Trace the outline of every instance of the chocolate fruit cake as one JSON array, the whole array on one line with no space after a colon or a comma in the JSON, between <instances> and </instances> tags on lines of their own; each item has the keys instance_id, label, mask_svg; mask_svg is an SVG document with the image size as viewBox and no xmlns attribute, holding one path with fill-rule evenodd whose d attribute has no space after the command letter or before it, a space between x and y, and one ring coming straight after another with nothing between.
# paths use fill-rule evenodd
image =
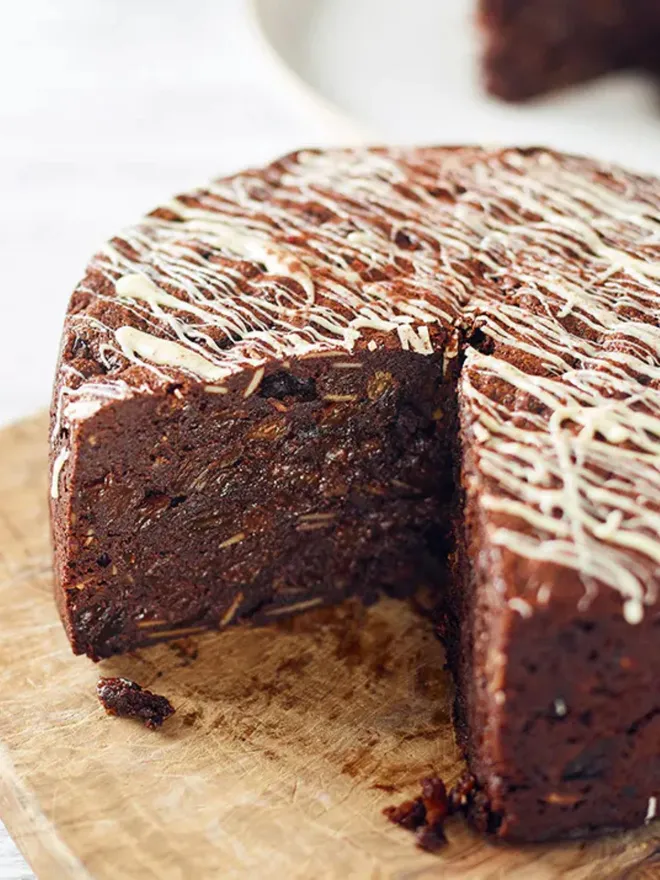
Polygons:
<instances>
[{"instance_id":1,"label":"chocolate fruit cake","mask_svg":"<svg viewBox=\"0 0 660 880\"><path fill-rule=\"evenodd\" d=\"M457 724L472 771L490 802L489 829L504 839L541 840L641 825L655 816L660 772L660 181L544 149L490 151L470 147L303 151L179 196L112 240L93 259L69 302L53 399L51 493L57 601L73 650L97 659L174 636L246 622L261 622L355 594L370 602L383 590L403 597L430 585L437 595L437 622L458 687Z\"/></svg>"},{"instance_id":2,"label":"chocolate fruit cake","mask_svg":"<svg viewBox=\"0 0 660 880\"><path fill-rule=\"evenodd\" d=\"M628 68L646 69L656 74L660 72L660 2L656 0L479 0L478 11L479 24L484 43L484 70L486 87L493 94L506 100L518 101L530 98L545 92L587 80L608 72Z\"/></svg>"}]
</instances>

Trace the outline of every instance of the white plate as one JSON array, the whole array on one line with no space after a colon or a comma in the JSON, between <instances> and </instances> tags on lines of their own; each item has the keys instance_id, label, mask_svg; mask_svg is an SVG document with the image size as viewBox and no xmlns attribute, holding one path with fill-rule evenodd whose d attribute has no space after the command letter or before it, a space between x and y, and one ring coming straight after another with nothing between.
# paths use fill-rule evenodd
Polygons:
<instances>
[{"instance_id":1,"label":"white plate","mask_svg":"<svg viewBox=\"0 0 660 880\"><path fill-rule=\"evenodd\" d=\"M473 20L476 0L251 0L254 19L281 75L291 89L322 114L331 137L349 140L409 142L542 144L620 162L639 169L660 173L660 89L649 79L635 73L616 74L529 104L514 107L486 97L479 85L478 48Z\"/></svg>"}]
</instances>

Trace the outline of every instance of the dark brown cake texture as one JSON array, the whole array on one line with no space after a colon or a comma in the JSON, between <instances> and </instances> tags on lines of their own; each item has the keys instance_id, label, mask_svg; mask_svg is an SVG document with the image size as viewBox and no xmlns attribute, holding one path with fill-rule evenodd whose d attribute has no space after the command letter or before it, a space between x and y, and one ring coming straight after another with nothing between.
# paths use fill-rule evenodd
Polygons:
<instances>
[{"instance_id":1,"label":"dark brown cake texture","mask_svg":"<svg viewBox=\"0 0 660 880\"><path fill-rule=\"evenodd\" d=\"M125 678L113 677L99 678L97 685L97 697L108 715L139 720L148 728L154 730L160 728L166 719L176 712L169 700L144 688L135 682Z\"/></svg>"},{"instance_id":2,"label":"dark brown cake texture","mask_svg":"<svg viewBox=\"0 0 660 880\"><path fill-rule=\"evenodd\" d=\"M660 72L660 3L656 0L479 0L478 12L479 24L484 44L484 71L486 88L493 94L508 101L518 101L534 97L545 92L588 80L611 71L627 68L645 69L656 75Z\"/></svg>"},{"instance_id":3,"label":"dark brown cake texture","mask_svg":"<svg viewBox=\"0 0 660 880\"><path fill-rule=\"evenodd\" d=\"M423 148L304 151L180 196L117 237L96 255L73 295L65 324L52 411L52 513L58 605L74 650L96 658L239 621L262 622L354 594L370 602L383 590L410 596L420 585L437 584L438 624L458 686L457 723L495 833L509 839L540 840L639 825L654 818L660 787L660 605L660 181L594 162L538 149ZM439 577L454 530L450 584Z\"/></svg>"}]
</instances>

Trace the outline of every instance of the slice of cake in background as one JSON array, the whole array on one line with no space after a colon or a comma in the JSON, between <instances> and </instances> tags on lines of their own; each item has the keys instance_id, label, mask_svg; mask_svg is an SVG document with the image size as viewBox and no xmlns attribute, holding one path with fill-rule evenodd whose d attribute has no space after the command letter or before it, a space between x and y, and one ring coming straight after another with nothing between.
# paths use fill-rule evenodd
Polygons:
<instances>
[{"instance_id":1,"label":"slice of cake in background","mask_svg":"<svg viewBox=\"0 0 660 880\"><path fill-rule=\"evenodd\" d=\"M645 68L656 72L660 71L660 2L656 0L479 0L478 19L484 42L484 73L486 88L495 96L511 101L525 100L552 90L588 80L611 71L629 68Z\"/></svg>"}]
</instances>

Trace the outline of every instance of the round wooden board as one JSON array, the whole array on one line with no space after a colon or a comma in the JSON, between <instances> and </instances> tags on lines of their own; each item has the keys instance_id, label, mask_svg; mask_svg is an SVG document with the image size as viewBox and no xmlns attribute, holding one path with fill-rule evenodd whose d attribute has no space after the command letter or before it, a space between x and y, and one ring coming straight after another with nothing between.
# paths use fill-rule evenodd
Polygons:
<instances>
[{"instance_id":1,"label":"round wooden board","mask_svg":"<svg viewBox=\"0 0 660 880\"><path fill-rule=\"evenodd\" d=\"M0 442L0 813L40 878L158 878L164 880L215 878L432 878L571 878L577 880L658 876L660 869L660 825L592 842L516 848L490 844L457 821L448 824L449 845L435 857L415 849L412 835L385 822L380 809L416 792L419 778L433 771L452 779L462 770L450 723L451 682L443 669L443 653L429 626L403 604L387 600L366 611L357 604L305 614L286 624L256 630L245 628L162 645L98 665L72 656L52 603L46 499L46 419L41 415L3 431ZM100 675L125 675L170 697L178 712L160 733L149 732L133 722L105 717L95 698L95 682Z\"/></svg>"}]
</instances>

